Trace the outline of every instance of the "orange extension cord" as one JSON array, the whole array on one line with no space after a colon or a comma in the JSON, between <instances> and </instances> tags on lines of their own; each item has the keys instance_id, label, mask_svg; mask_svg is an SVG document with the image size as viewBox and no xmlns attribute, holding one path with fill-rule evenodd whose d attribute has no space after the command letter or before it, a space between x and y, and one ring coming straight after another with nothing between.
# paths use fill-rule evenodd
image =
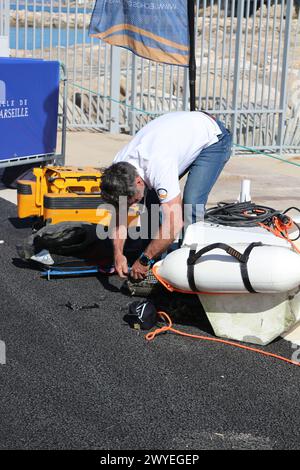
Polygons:
<instances>
[{"instance_id":1,"label":"orange extension cord","mask_svg":"<svg viewBox=\"0 0 300 470\"><path fill-rule=\"evenodd\" d=\"M280 238L285 239L290 243L294 250L300 254L300 250L292 240L290 239L289 235L288 230L292 228L293 224L292 218L287 224L282 223L277 216L273 218L273 223L274 229L264 224L260 223L259 224L261 227L272 233L276 236Z\"/></svg>"},{"instance_id":2,"label":"orange extension cord","mask_svg":"<svg viewBox=\"0 0 300 470\"><path fill-rule=\"evenodd\" d=\"M294 361L282 356L272 353L267 352L260 349L254 348L230 341L205 336L189 334L173 328L173 325L171 319L168 314L160 310L158 313L162 319L168 323L166 326L157 329L153 331L148 333L145 337L147 341L152 341L158 335L165 332L169 331L182 336L197 339L214 342L225 344L239 348L247 350L258 353L262 355L272 357L297 366L300 366L300 362Z\"/></svg>"}]
</instances>

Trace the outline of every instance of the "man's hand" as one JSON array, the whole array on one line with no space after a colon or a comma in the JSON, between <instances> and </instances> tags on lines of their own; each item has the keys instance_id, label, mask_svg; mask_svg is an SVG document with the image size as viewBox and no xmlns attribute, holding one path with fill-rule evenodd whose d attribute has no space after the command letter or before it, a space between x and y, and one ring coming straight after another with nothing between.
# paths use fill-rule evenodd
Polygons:
<instances>
[{"instance_id":1,"label":"man's hand","mask_svg":"<svg viewBox=\"0 0 300 470\"><path fill-rule=\"evenodd\" d=\"M122 254L117 254L119 255L115 255L115 257L114 262L117 273L121 278L127 278L128 274L128 265L127 258Z\"/></svg>"},{"instance_id":2,"label":"man's hand","mask_svg":"<svg viewBox=\"0 0 300 470\"><path fill-rule=\"evenodd\" d=\"M139 280L143 280L146 276L150 267L142 265L139 261L139 259L137 259L133 265L130 272L130 277L137 281Z\"/></svg>"}]
</instances>

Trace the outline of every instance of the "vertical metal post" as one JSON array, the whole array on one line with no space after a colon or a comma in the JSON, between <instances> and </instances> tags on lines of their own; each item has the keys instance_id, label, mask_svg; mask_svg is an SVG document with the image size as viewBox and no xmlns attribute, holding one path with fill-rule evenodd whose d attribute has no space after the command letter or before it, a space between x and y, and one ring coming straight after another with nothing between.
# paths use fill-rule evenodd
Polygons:
<instances>
[{"instance_id":1,"label":"vertical metal post","mask_svg":"<svg viewBox=\"0 0 300 470\"><path fill-rule=\"evenodd\" d=\"M9 0L0 0L0 57L8 57L9 55L9 10Z\"/></svg>"},{"instance_id":2,"label":"vertical metal post","mask_svg":"<svg viewBox=\"0 0 300 470\"><path fill-rule=\"evenodd\" d=\"M68 96L67 89L67 71L64 63L60 62L60 83L62 83L62 112L58 114L58 117L61 118L61 149L60 153L55 156L54 163L55 165L64 166L65 164L66 146L67 124L67 100Z\"/></svg>"},{"instance_id":3,"label":"vertical metal post","mask_svg":"<svg viewBox=\"0 0 300 470\"><path fill-rule=\"evenodd\" d=\"M119 120L120 110L119 102L120 96L120 48L112 45L111 50L110 78L110 116L109 131L114 134L118 134L120 130Z\"/></svg>"},{"instance_id":4,"label":"vertical metal post","mask_svg":"<svg viewBox=\"0 0 300 470\"><path fill-rule=\"evenodd\" d=\"M279 145L280 149L280 153L282 153L284 136L284 132L286 117L287 86L287 82L289 61L289 51L291 31L291 26L293 7L293 0L287 0L286 9L285 29L284 40L284 44L282 66L281 86L280 93L280 111L278 125L277 145Z\"/></svg>"},{"instance_id":5,"label":"vertical metal post","mask_svg":"<svg viewBox=\"0 0 300 470\"><path fill-rule=\"evenodd\" d=\"M61 154L61 158L59 164L61 165L65 165L66 145L67 123L67 101L68 97L67 86L67 72L65 66L61 63L62 76L61 80L63 81L63 86L62 107L62 135Z\"/></svg>"},{"instance_id":6,"label":"vertical metal post","mask_svg":"<svg viewBox=\"0 0 300 470\"><path fill-rule=\"evenodd\" d=\"M196 69L195 46L195 0L187 0L188 4L187 5L188 12L189 32L190 51L189 66L189 77L190 99L190 111L195 111L196 103L195 91L196 79Z\"/></svg>"},{"instance_id":7,"label":"vertical metal post","mask_svg":"<svg viewBox=\"0 0 300 470\"><path fill-rule=\"evenodd\" d=\"M184 68L183 91L183 110L186 111L189 109L189 105L188 107L190 93L189 84L189 70L188 68Z\"/></svg>"},{"instance_id":8,"label":"vertical metal post","mask_svg":"<svg viewBox=\"0 0 300 470\"><path fill-rule=\"evenodd\" d=\"M131 109L129 111L129 121L130 133L131 135L135 135L136 129L136 101L137 95L136 97L137 89L137 56L133 53L132 52L131 63L131 97L130 101L131 105Z\"/></svg>"},{"instance_id":9,"label":"vertical metal post","mask_svg":"<svg viewBox=\"0 0 300 470\"><path fill-rule=\"evenodd\" d=\"M238 3L237 8L237 20L235 44L235 57L234 68L233 85L234 83L232 106L232 113L233 111L231 131L233 135L233 141L236 141L237 128L238 102L239 93L240 73L241 65L240 61L240 57L242 38L243 10L244 12L244 0L237 0ZM233 148L233 154L235 153L234 150L236 148Z\"/></svg>"}]
</instances>

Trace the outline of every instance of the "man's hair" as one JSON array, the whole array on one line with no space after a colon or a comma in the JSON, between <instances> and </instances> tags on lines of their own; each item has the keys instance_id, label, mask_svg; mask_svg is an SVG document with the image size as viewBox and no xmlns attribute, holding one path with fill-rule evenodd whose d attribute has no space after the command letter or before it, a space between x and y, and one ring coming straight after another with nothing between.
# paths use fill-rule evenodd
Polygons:
<instances>
[{"instance_id":1,"label":"man's hair","mask_svg":"<svg viewBox=\"0 0 300 470\"><path fill-rule=\"evenodd\" d=\"M135 180L138 174L134 166L126 162L119 162L112 165L104 169L101 178L101 196L105 202L112 204L117 207L119 204L119 197L124 196L130 199L135 195L137 191L136 184Z\"/></svg>"}]
</instances>

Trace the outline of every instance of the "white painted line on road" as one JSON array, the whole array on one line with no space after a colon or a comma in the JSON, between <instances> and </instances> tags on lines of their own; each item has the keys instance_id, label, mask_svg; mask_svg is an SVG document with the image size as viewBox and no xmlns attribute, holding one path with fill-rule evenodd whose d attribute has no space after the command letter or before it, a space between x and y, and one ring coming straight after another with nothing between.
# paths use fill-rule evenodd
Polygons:
<instances>
[{"instance_id":1,"label":"white painted line on road","mask_svg":"<svg viewBox=\"0 0 300 470\"><path fill-rule=\"evenodd\" d=\"M4 190L0 190L0 198L2 198L16 205L17 205L17 190L13 189L2 189Z\"/></svg>"}]
</instances>

